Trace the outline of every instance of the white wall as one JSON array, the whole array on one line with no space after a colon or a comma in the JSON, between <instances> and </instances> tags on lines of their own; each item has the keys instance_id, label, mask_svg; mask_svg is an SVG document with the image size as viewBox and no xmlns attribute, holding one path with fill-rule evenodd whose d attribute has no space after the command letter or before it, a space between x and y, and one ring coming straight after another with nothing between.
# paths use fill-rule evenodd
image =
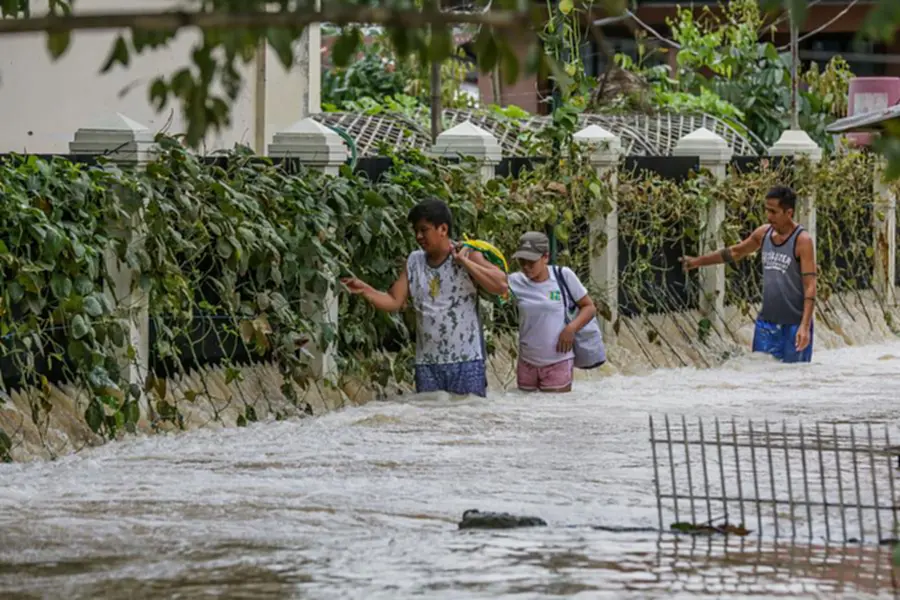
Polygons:
<instances>
[{"instance_id":1,"label":"white wall","mask_svg":"<svg viewBox=\"0 0 900 600\"><path fill-rule=\"evenodd\" d=\"M307 29L295 47L295 62L290 71L286 70L275 52L271 48L267 48L266 65L266 146L270 143L275 133L285 130L297 121L309 115L321 112L321 38L319 25Z\"/></svg>"},{"instance_id":2,"label":"white wall","mask_svg":"<svg viewBox=\"0 0 900 600\"><path fill-rule=\"evenodd\" d=\"M42 34L0 36L0 152L65 153L76 129L101 121L104 115L119 112L157 132L165 127L170 133L182 132L184 128L178 104L172 102L159 114L149 102L149 84L159 74L170 75L190 63L191 48L200 37L196 30L182 30L167 48L134 57L128 68L117 66L104 76L99 73L116 37L115 32L74 32L69 50L57 61L52 61L46 49L46 36ZM267 53L266 102L266 144L275 132L304 117L302 95L306 92L308 68L317 68L312 77L317 97L319 86L317 45L315 60L306 60L305 52L287 74L271 52ZM254 146L256 64L253 60L242 68L243 87L232 108L231 126L220 133L208 135L206 144L208 150L232 147L237 142ZM171 3L160 0L77 0L77 13L149 9L161 10ZM46 2L32 0L34 15L46 13ZM318 45L318 35L312 35L312 42ZM319 111L317 100L311 110Z\"/></svg>"}]
</instances>

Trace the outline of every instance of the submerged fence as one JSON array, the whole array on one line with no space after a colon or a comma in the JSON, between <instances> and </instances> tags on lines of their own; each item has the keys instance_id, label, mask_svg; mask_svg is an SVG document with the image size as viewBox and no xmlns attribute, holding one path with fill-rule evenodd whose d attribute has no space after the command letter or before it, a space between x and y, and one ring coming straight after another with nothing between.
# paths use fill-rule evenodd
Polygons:
<instances>
[{"instance_id":1,"label":"submerged fence","mask_svg":"<svg viewBox=\"0 0 900 600\"><path fill-rule=\"evenodd\" d=\"M880 543L900 537L898 526L897 477L899 448L892 444L888 423L815 423L811 426L735 420L671 419L667 414L661 419L648 418L660 529L694 533L733 533L747 536L752 528L758 536L776 539L823 539L827 542Z\"/></svg>"}]
</instances>

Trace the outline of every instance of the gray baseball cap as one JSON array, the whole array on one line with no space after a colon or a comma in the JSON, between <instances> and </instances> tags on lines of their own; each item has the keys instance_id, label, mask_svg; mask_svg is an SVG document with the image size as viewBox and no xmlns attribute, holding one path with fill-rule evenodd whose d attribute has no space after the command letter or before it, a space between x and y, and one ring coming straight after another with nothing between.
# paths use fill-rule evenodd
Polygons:
<instances>
[{"instance_id":1,"label":"gray baseball cap","mask_svg":"<svg viewBox=\"0 0 900 600\"><path fill-rule=\"evenodd\" d=\"M524 233L520 238L518 249L513 255L512 259L522 259L530 261L534 261L549 253L549 239L545 234L538 232L533 231Z\"/></svg>"}]
</instances>

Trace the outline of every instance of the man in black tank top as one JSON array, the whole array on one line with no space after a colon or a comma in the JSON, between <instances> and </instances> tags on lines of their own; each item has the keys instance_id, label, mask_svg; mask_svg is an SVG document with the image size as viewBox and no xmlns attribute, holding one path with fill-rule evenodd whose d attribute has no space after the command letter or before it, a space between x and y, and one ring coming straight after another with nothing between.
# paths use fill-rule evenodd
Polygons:
<instances>
[{"instance_id":1,"label":"man in black tank top","mask_svg":"<svg viewBox=\"0 0 900 600\"><path fill-rule=\"evenodd\" d=\"M761 309L756 321L752 351L765 352L784 362L810 362L812 357L813 325L816 291L816 259L812 238L804 228L794 221L796 194L787 186L774 186L767 194L765 200L768 223L759 227L748 237L736 245L699 257L686 256L681 259L685 270L725 263L730 265L761 249L763 272L763 300Z\"/></svg>"}]
</instances>

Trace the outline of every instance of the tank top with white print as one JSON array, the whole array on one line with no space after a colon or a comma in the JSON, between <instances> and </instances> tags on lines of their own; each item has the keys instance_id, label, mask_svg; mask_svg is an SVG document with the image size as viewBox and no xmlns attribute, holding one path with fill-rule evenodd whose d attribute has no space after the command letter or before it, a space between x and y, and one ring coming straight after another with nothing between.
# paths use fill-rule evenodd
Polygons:
<instances>
[{"instance_id":1,"label":"tank top with white print","mask_svg":"<svg viewBox=\"0 0 900 600\"><path fill-rule=\"evenodd\" d=\"M482 327L478 311L478 291L475 283L464 267L450 256L439 266L433 267L428 264L424 251L418 250L410 254L407 263L410 295L416 314L416 364L443 364L465 362L484 359L484 352Z\"/></svg>"}]
</instances>

